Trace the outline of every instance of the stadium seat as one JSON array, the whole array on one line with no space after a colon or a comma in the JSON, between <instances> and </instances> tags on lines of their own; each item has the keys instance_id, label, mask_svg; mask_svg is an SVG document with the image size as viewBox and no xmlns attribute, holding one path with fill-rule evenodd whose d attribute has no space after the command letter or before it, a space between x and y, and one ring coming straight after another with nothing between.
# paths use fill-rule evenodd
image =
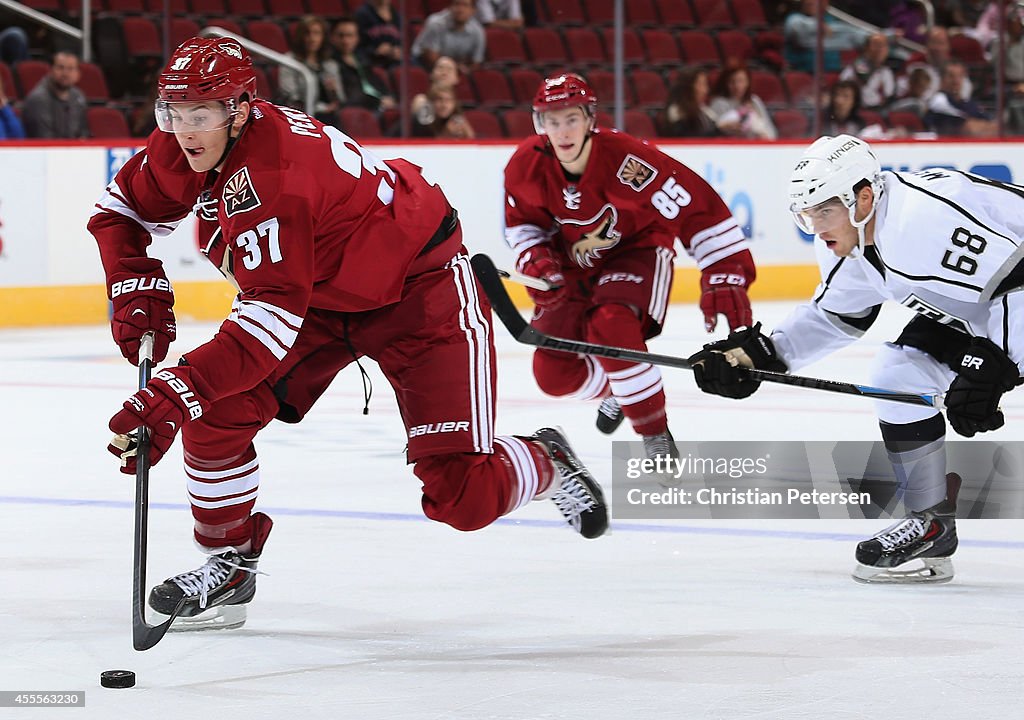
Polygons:
<instances>
[{"instance_id":1,"label":"stadium seat","mask_svg":"<svg viewBox=\"0 0 1024 720\"><path fill-rule=\"evenodd\" d=\"M625 6L626 23L630 26L635 28L640 27L652 27L659 26L661 22L654 0L630 0Z\"/></svg>"},{"instance_id":2,"label":"stadium seat","mask_svg":"<svg viewBox=\"0 0 1024 720\"><path fill-rule=\"evenodd\" d=\"M237 17L254 18L263 18L268 14L263 0L227 0L227 7L228 13Z\"/></svg>"},{"instance_id":3,"label":"stadium seat","mask_svg":"<svg viewBox=\"0 0 1024 720\"><path fill-rule=\"evenodd\" d=\"M656 137L657 133L654 122L647 113L639 110L626 110L624 113L624 131L641 139L652 139Z\"/></svg>"},{"instance_id":4,"label":"stadium seat","mask_svg":"<svg viewBox=\"0 0 1024 720\"><path fill-rule=\"evenodd\" d=\"M347 14L346 5L340 0L307 0L309 13L315 15L326 18L337 18ZM282 4L288 5L294 7L300 5L294 0L282 0ZM414 18L410 12L409 20L418 19L423 19L422 6L419 6L420 14ZM292 12L291 15L302 16L301 6L297 8L298 12ZM414 3L410 0L407 0L408 5L419 5L419 3Z\"/></svg>"},{"instance_id":5,"label":"stadium seat","mask_svg":"<svg viewBox=\"0 0 1024 720\"><path fill-rule=\"evenodd\" d=\"M61 13L63 9L60 0L21 0L23 4L35 10L52 15Z\"/></svg>"},{"instance_id":6,"label":"stadium seat","mask_svg":"<svg viewBox=\"0 0 1024 720\"><path fill-rule=\"evenodd\" d=\"M128 138L131 134L124 114L118 110L107 107L89 107L87 111L86 119L90 135L94 138Z\"/></svg>"},{"instance_id":7,"label":"stadium seat","mask_svg":"<svg viewBox=\"0 0 1024 720\"><path fill-rule=\"evenodd\" d=\"M768 26L763 7L762 0L731 0L733 13L739 27L749 30L754 30L764 28Z\"/></svg>"},{"instance_id":8,"label":"stadium seat","mask_svg":"<svg viewBox=\"0 0 1024 720\"><path fill-rule=\"evenodd\" d=\"M291 0L267 0L267 7L268 15L280 20L295 19L301 17L304 13L302 3ZM325 18L344 14L344 5L338 0L334 4L334 8L329 8L334 13L313 13Z\"/></svg>"},{"instance_id":9,"label":"stadium seat","mask_svg":"<svg viewBox=\"0 0 1024 720\"><path fill-rule=\"evenodd\" d=\"M922 118L915 113L907 111L891 111L888 115L888 125L893 128L903 127L910 132L923 132L925 128Z\"/></svg>"},{"instance_id":10,"label":"stadium seat","mask_svg":"<svg viewBox=\"0 0 1024 720\"><path fill-rule=\"evenodd\" d=\"M586 74L586 78L596 94L601 107L613 107L615 99L615 76L611 71L595 69ZM627 106L633 104L632 85L628 77L624 81L624 101Z\"/></svg>"},{"instance_id":11,"label":"stadium seat","mask_svg":"<svg viewBox=\"0 0 1024 720\"><path fill-rule=\"evenodd\" d=\"M667 101L667 89L663 78L659 73L648 70L636 70L629 74L628 82L632 87L635 99L635 104L644 109L656 109L664 107Z\"/></svg>"},{"instance_id":12,"label":"stadium seat","mask_svg":"<svg viewBox=\"0 0 1024 720\"><path fill-rule=\"evenodd\" d=\"M341 131L356 139L382 137L382 132L376 116L370 111L361 107L343 107L338 114Z\"/></svg>"},{"instance_id":13,"label":"stadium seat","mask_svg":"<svg viewBox=\"0 0 1024 720\"><path fill-rule=\"evenodd\" d=\"M722 30L717 33L717 39L724 62L737 61L746 64L755 56L754 42L746 32L738 30Z\"/></svg>"},{"instance_id":14,"label":"stadium seat","mask_svg":"<svg viewBox=\"0 0 1024 720\"><path fill-rule=\"evenodd\" d=\"M526 68L515 68L510 70L508 74L515 101L519 105L530 106L537 91L544 79L540 73L534 70Z\"/></svg>"},{"instance_id":15,"label":"stadium seat","mask_svg":"<svg viewBox=\"0 0 1024 720\"><path fill-rule=\"evenodd\" d=\"M862 109L860 111L861 116L864 121L866 126L879 125L884 129L887 125L884 118L881 113L872 110Z\"/></svg>"},{"instance_id":16,"label":"stadium seat","mask_svg":"<svg viewBox=\"0 0 1024 720\"><path fill-rule=\"evenodd\" d=\"M615 0L584 0L584 11L590 25L612 25L614 22L614 14ZM633 0L630 0L626 5L632 4Z\"/></svg>"},{"instance_id":17,"label":"stadium seat","mask_svg":"<svg viewBox=\"0 0 1024 720\"><path fill-rule=\"evenodd\" d=\"M557 32L549 27L525 28L523 35L524 44L532 62L538 65L548 65L566 62L567 54L561 38Z\"/></svg>"},{"instance_id":18,"label":"stadium seat","mask_svg":"<svg viewBox=\"0 0 1024 720\"><path fill-rule=\"evenodd\" d=\"M504 124L506 136L512 138L525 138L535 134L535 128L533 122L532 111L522 110L511 110L503 113L502 118Z\"/></svg>"},{"instance_id":19,"label":"stadium seat","mask_svg":"<svg viewBox=\"0 0 1024 720\"><path fill-rule=\"evenodd\" d=\"M87 62L80 62L80 77L78 85L89 103L106 103L110 97L109 90L101 68L97 65Z\"/></svg>"},{"instance_id":20,"label":"stadium seat","mask_svg":"<svg viewBox=\"0 0 1024 720\"><path fill-rule=\"evenodd\" d=\"M670 32L658 29L646 29L641 32L642 43L646 47L648 64L657 67L675 67L682 63L682 58L678 44Z\"/></svg>"},{"instance_id":21,"label":"stadium seat","mask_svg":"<svg viewBox=\"0 0 1024 720\"><path fill-rule=\"evenodd\" d=\"M478 104L478 99L473 85L470 80L469 76L461 76L455 88L456 98L463 107L472 107Z\"/></svg>"},{"instance_id":22,"label":"stadium seat","mask_svg":"<svg viewBox=\"0 0 1024 720\"><path fill-rule=\"evenodd\" d=\"M786 94L780 78L772 72L753 70L750 74L752 93L758 95L765 104L771 106L787 105Z\"/></svg>"},{"instance_id":23,"label":"stadium seat","mask_svg":"<svg viewBox=\"0 0 1024 720\"><path fill-rule=\"evenodd\" d=\"M950 51L952 56L960 61L969 65L982 65L986 63L984 48L977 39L963 34L949 35Z\"/></svg>"},{"instance_id":24,"label":"stadium seat","mask_svg":"<svg viewBox=\"0 0 1024 720\"><path fill-rule=\"evenodd\" d=\"M780 109L771 113L772 119L778 131L779 137L784 139L789 138L807 138L809 130L809 120L806 114L801 111L792 109Z\"/></svg>"},{"instance_id":25,"label":"stadium seat","mask_svg":"<svg viewBox=\"0 0 1024 720\"><path fill-rule=\"evenodd\" d=\"M520 35L514 31L503 28L487 27L486 32L486 41L485 60L489 63L503 67L512 64L522 64L526 62L526 54Z\"/></svg>"},{"instance_id":26,"label":"stadium seat","mask_svg":"<svg viewBox=\"0 0 1024 720\"><path fill-rule=\"evenodd\" d=\"M689 64L708 65L721 65L721 57L717 46L711 36L705 32L693 30L679 32L679 45L686 60Z\"/></svg>"},{"instance_id":27,"label":"stadium seat","mask_svg":"<svg viewBox=\"0 0 1024 720\"><path fill-rule=\"evenodd\" d=\"M479 68L473 70L470 77L476 92L476 97L480 105L487 109L511 107L515 105L515 99L510 85L504 73L497 69Z\"/></svg>"},{"instance_id":28,"label":"stadium seat","mask_svg":"<svg viewBox=\"0 0 1024 720\"><path fill-rule=\"evenodd\" d=\"M22 98L28 95L39 82L43 78L49 73L49 64L43 61L35 60L25 60L18 63L14 66L14 74L18 89Z\"/></svg>"},{"instance_id":29,"label":"stadium seat","mask_svg":"<svg viewBox=\"0 0 1024 720\"><path fill-rule=\"evenodd\" d=\"M497 139L504 136L504 132L500 123L495 114L487 110L475 109L464 111L464 115L473 129L475 137L481 139Z\"/></svg>"},{"instance_id":30,"label":"stadium seat","mask_svg":"<svg viewBox=\"0 0 1024 720\"><path fill-rule=\"evenodd\" d=\"M427 15L442 11L448 8L450 4L450 0L424 0L424 11ZM394 3L397 7L397 3Z\"/></svg>"},{"instance_id":31,"label":"stadium seat","mask_svg":"<svg viewBox=\"0 0 1024 720\"><path fill-rule=\"evenodd\" d=\"M279 53L286 54L289 50L289 45L284 32L278 23L262 20L250 20L246 25L247 37L253 41Z\"/></svg>"},{"instance_id":32,"label":"stadium seat","mask_svg":"<svg viewBox=\"0 0 1024 720\"><path fill-rule=\"evenodd\" d=\"M217 27L232 33L241 37L245 37L245 33L239 24L233 20L222 17L216 17L214 18L207 18L206 27Z\"/></svg>"},{"instance_id":33,"label":"stadium seat","mask_svg":"<svg viewBox=\"0 0 1024 720\"><path fill-rule=\"evenodd\" d=\"M23 96L14 81L14 75L6 63L0 61L0 84L3 88L5 93L9 99L18 100Z\"/></svg>"},{"instance_id":34,"label":"stadium seat","mask_svg":"<svg viewBox=\"0 0 1024 720\"><path fill-rule=\"evenodd\" d=\"M815 99L814 75L801 71L787 71L782 74L782 81L791 104L813 104Z\"/></svg>"},{"instance_id":35,"label":"stadium seat","mask_svg":"<svg viewBox=\"0 0 1024 720\"><path fill-rule=\"evenodd\" d=\"M428 74L422 67L415 65L407 65L408 71L408 93L410 97L419 94L428 92L431 82ZM397 66L392 69L392 87L397 88L401 88L401 67Z\"/></svg>"},{"instance_id":36,"label":"stadium seat","mask_svg":"<svg viewBox=\"0 0 1024 720\"><path fill-rule=\"evenodd\" d=\"M189 13L188 0L171 0L170 5L170 11L173 16L181 16ZM146 0L146 11L152 14L162 14L164 11L164 0Z\"/></svg>"},{"instance_id":37,"label":"stadium seat","mask_svg":"<svg viewBox=\"0 0 1024 720\"><path fill-rule=\"evenodd\" d=\"M208 19L208 24L214 24L212 21L220 18L227 14L225 0L190 0L191 8L193 14L203 16Z\"/></svg>"},{"instance_id":38,"label":"stadium seat","mask_svg":"<svg viewBox=\"0 0 1024 720\"><path fill-rule=\"evenodd\" d=\"M539 4L541 8L546 6L546 13L543 18L546 23L559 26L572 25L585 25L585 18L580 0L548 0Z\"/></svg>"},{"instance_id":39,"label":"stadium seat","mask_svg":"<svg viewBox=\"0 0 1024 720\"><path fill-rule=\"evenodd\" d=\"M147 9L143 0L106 0L106 10L120 15L139 15L145 13Z\"/></svg>"},{"instance_id":40,"label":"stadium seat","mask_svg":"<svg viewBox=\"0 0 1024 720\"><path fill-rule=\"evenodd\" d=\"M200 28L199 24L195 21L188 18L176 17L171 19L170 34L170 44L172 48L176 48L184 41L198 35Z\"/></svg>"},{"instance_id":41,"label":"stadium seat","mask_svg":"<svg viewBox=\"0 0 1024 720\"><path fill-rule=\"evenodd\" d=\"M275 89L271 84L267 73L260 65L254 65L254 72L256 76L257 86L257 96L264 99L272 99L275 95Z\"/></svg>"},{"instance_id":42,"label":"stadium seat","mask_svg":"<svg viewBox=\"0 0 1024 720\"><path fill-rule=\"evenodd\" d=\"M655 0L662 26L679 28L686 27L691 27L695 25L695 19L689 3L682 0Z\"/></svg>"},{"instance_id":43,"label":"stadium seat","mask_svg":"<svg viewBox=\"0 0 1024 720\"><path fill-rule=\"evenodd\" d=\"M608 61L600 36L590 28L567 28L564 32L565 43L568 49L569 59L574 63L587 65L602 64Z\"/></svg>"},{"instance_id":44,"label":"stadium seat","mask_svg":"<svg viewBox=\"0 0 1024 720\"><path fill-rule=\"evenodd\" d=\"M127 17L122 20L122 24L127 52L132 58L162 58L163 52L162 34L154 22L146 18L138 17Z\"/></svg>"},{"instance_id":45,"label":"stadium seat","mask_svg":"<svg viewBox=\"0 0 1024 720\"><path fill-rule=\"evenodd\" d=\"M734 27L736 23L728 3L723 0L693 0L694 13L699 26L706 29L719 27L724 28Z\"/></svg>"},{"instance_id":46,"label":"stadium seat","mask_svg":"<svg viewBox=\"0 0 1024 720\"><path fill-rule=\"evenodd\" d=\"M643 46L635 31L629 28L623 28L623 46L624 62L627 64L641 64L645 62L645 55ZM603 35L608 56L610 61L614 61L614 45L615 39L614 28L610 27L603 28Z\"/></svg>"}]
</instances>

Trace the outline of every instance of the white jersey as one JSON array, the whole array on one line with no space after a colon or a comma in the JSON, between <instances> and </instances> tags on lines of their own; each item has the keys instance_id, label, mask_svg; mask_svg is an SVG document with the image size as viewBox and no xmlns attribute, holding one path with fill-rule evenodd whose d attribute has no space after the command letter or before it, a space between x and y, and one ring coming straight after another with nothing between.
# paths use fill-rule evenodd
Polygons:
<instances>
[{"instance_id":1,"label":"white jersey","mask_svg":"<svg viewBox=\"0 0 1024 720\"><path fill-rule=\"evenodd\" d=\"M771 335L775 346L790 370L795 370L857 339L877 313L877 306L891 299L921 314L972 336L987 337L1004 349L1019 367L1024 367L1024 249L1024 188L957 171L936 169L912 173L883 172L884 191L877 204L872 251L840 259L816 239L815 246L823 279L811 301L797 308Z\"/></svg>"}]
</instances>

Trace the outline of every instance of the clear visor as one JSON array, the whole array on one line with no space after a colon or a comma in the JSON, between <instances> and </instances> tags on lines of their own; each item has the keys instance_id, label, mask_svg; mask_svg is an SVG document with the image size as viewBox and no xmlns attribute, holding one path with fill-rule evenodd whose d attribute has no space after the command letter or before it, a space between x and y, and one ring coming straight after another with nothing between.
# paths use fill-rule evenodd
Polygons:
<instances>
[{"instance_id":1,"label":"clear visor","mask_svg":"<svg viewBox=\"0 0 1024 720\"><path fill-rule=\"evenodd\" d=\"M157 126L162 132L180 133L203 132L224 129L230 125L236 113L223 101L187 102L170 102L163 100L157 100L154 107Z\"/></svg>"},{"instance_id":2,"label":"clear visor","mask_svg":"<svg viewBox=\"0 0 1024 720\"><path fill-rule=\"evenodd\" d=\"M801 210L792 210L795 221L799 228L809 234L816 235L836 229L849 219L849 211L837 197L823 203Z\"/></svg>"}]
</instances>

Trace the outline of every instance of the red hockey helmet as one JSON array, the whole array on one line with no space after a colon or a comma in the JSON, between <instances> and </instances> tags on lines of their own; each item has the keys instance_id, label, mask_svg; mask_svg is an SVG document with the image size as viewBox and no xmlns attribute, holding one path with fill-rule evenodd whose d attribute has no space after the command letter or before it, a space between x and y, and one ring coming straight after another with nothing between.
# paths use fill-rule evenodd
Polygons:
<instances>
[{"instance_id":1,"label":"red hockey helmet","mask_svg":"<svg viewBox=\"0 0 1024 720\"><path fill-rule=\"evenodd\" d=\"M592 118L596 118L597 108L597 95L583 77L574 73L565 73L546 78L535 95L532 107L535 128L538 134L545 134L541 120L541 114L547 111L579 106Z\"/></svg>"},{"instance_id":2,"label":"red hockey helmet","mask_svg":"<svg viewBox=\"0 0 1024 720\"><path fill-rule=\"evenodd\" d=\"M230 119L243 99L251 101L256 95L256 76L250 56L238 42L230 39L196 37L182 43L171 56L158 79L158 99L156 105L157 122L161 130L173 131L169 106L174 103L192 103L210 100L223 102L227 111L227 121L215 127L203 127L193 124L194 129L209 130L230 125Z\"/></svg>"}]
</instances>

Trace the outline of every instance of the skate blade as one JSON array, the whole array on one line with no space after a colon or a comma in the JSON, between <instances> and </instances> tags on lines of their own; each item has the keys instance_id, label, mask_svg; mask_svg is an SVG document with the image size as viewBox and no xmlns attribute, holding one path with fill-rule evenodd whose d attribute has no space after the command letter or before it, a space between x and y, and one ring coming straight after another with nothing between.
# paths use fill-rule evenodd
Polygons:
<instances>
[{"instance_id":1,"label":"skate blade","mask_svg":"<svg viewBox=\"0 0 1024 720\"><path fill-rule=\"evenodd\" d=\"M859 582L867 584L939 584L951 581L954 576L954 569L950 558L924 558L912 561L911 564L921 563L916 567L904 569L898 568L879 568L858 563L852 574L852 578Z\"/></svg>"},{"instance_id":2,"label":"skate blade","mask_svg":"<svg viewBox=\"0 0 1024 720\"><path fill-rule=\"evenodd\" d=\"M247 618L246 605L229 605L212 608L195 616L176 618L169 628L167 632L192 632L210 630L224 630L242 627L245 623ZM167 617L158 614L157 617Z\"/></svg>"}]
</instances>

